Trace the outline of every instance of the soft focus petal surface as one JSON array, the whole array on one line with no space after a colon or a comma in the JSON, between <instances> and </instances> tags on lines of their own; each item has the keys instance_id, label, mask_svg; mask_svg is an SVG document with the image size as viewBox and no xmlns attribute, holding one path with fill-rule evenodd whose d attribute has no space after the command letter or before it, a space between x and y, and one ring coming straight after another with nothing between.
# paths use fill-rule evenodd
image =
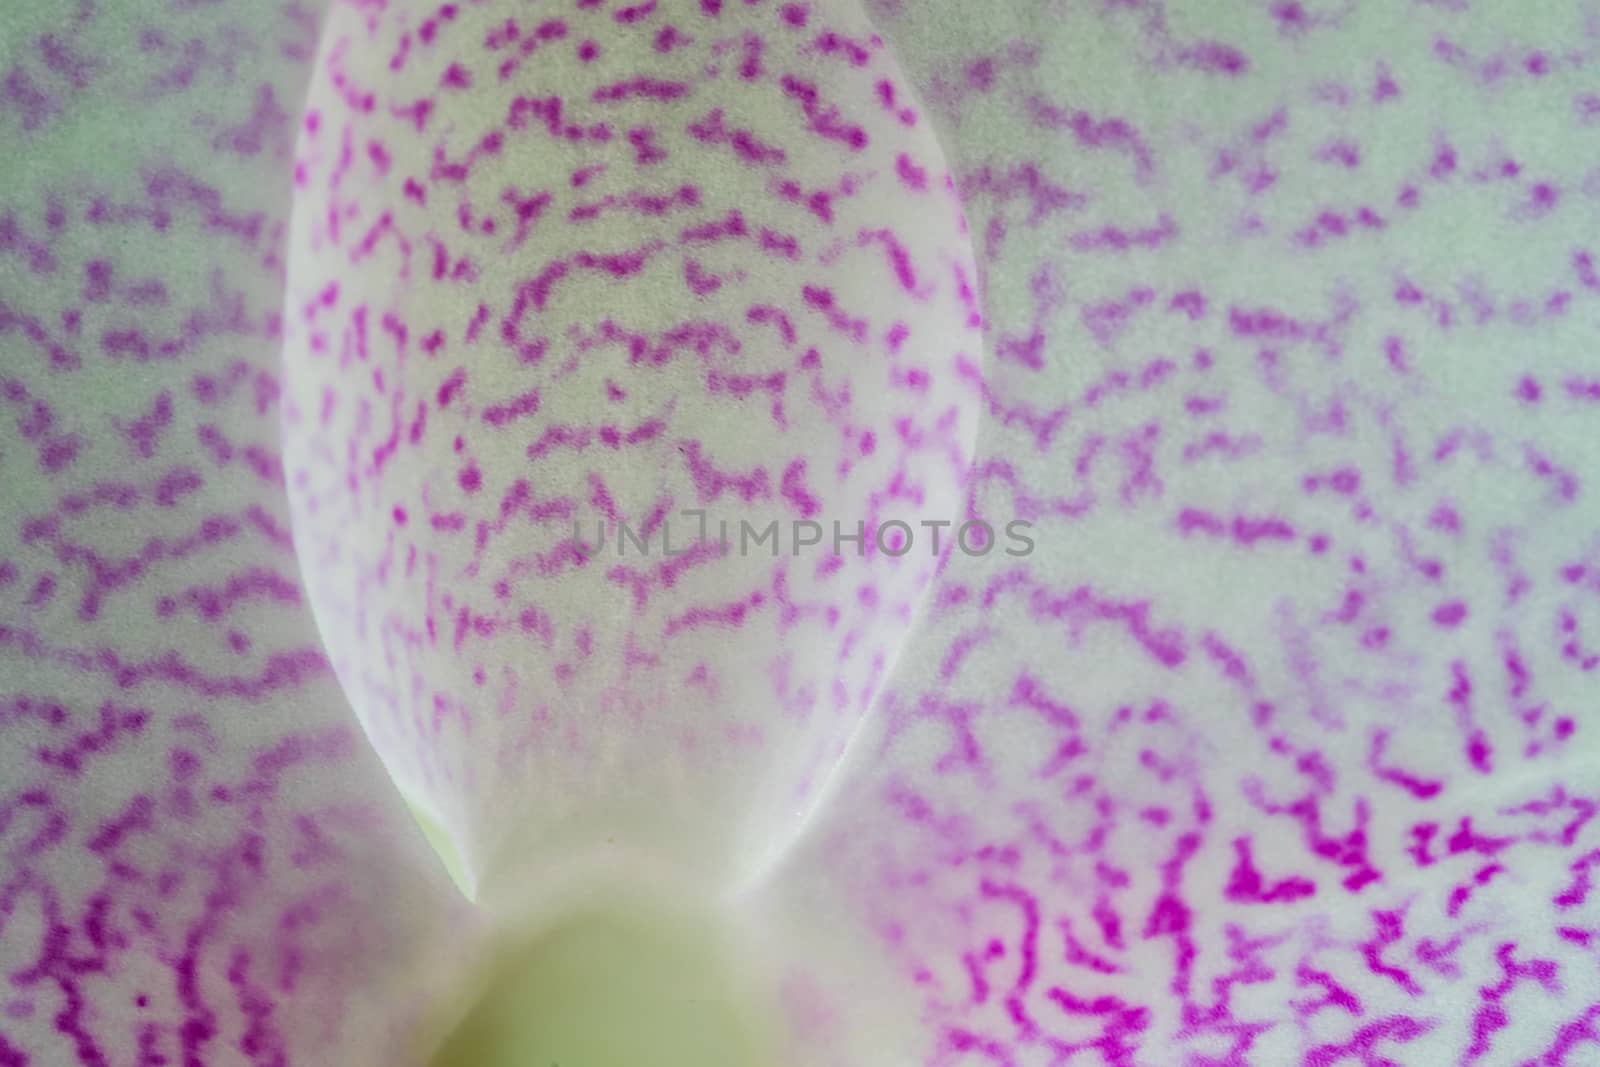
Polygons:
<instances>
[{"instance_id":1,"label":"soft focus petal surface","mask_svg":"<svg viewBox=\"0 0 1600 1067\"><path fill-rule=\"evenodd\" d=\"M805 5L707 2L688 4L387 5L338 7L325 32L298 150L288 313L288 474L297 534L323 636L362 722L399 783L459 839L472 875L526 898L577 872L646 854L715 889L758 872L785 847L824 786L895 658L939 559L917 522L958 517L977 423L982 345L970 244L938 144L893 60L854 0ZM910 521L881 551L831 544L891 520ZM796 548L795 523L824 547Z\"/></svg>"},{"instance_id":2,"label":"soft focus petal surface","mask_svg":"<svg viewBox=\"0 0 1600 1067\"><path fill-rule=\"evenodd\" d=\"M1580 1065L1600 1062L1600 739L1600 394L1596 22L1584 5L885 3L874 5L880 28L929 102L962 187L984 274L991 360L979 458L978 509L1037 520L1032 557L954 560L833 797L751 907L789 929L791 1010L843 1051L827 1063L1215 1065ZM926 1059L914 1058L877 1024L903 997L915 1005Z\"/></svg>"},{"instance_id":3,"label":"soft focus petal surface","mask_svg":"<svg viewBox=\"0 0 1600 1067\"><path fill-rule=\"evenodd\" d=\"M408 1031L453 962L439 938L463 939L454 892L364 739L321 652L292 551L277 451L281 236L289 205L289 150L318 13L291 4L6 4L0 20L0 606L0 1064L403 1064L418 1053Z\"/></svg>"},{"instance_id":4,"label":"soft focus petal surface","mask_svg":"<svg viewBox=\"0 0 1600 1067\"><path fill-rule=\"evenodd\" d=\"M4 14L6 137L29 145L0 235L5 395L17 431L0 440L4 704L3 1059L134 1062L141 1040L209 1062L273 1062L280 1045L315 1063L327 1039L386 1033L423 928L343 902L437 888L390 805L339 834L390 787L350 737L301 601L310 599L349 698L400 786L464 844L474 872L511 894L587 884L584 847L605 835L691 863L708 883L759 874L738 918L818 1064L1586 1064L1600 1041L1597 746L1600 358L1596 358L1596 24L1582 6L894 2L870 6L885 53L852 8L705 1L696 5L586 3L559 16L468 5L346 9L337 33L228 5L100 16L15 5ZM918 100L926 102L970 219L988 335L974 514L1037 523L1027 558L956 556L919 610L927 570L850 559L839 573L551 557L573 511L646 515L662 501L854 521L904 461L910 484L951 494L965 466L971 317L959 283L925 303L901 295L892 248L848 215L931 218L935 261L960 264L966 237L936 194L942 170ZM289 322L291 489L312 598L298 591L276 465L275 310L298 91L245 73L277 52L284 25L301 63L319 48L317 129L302 122ZM762 236L760 166L795 169L811 220ZM888 157L901 197L844 196L852 124ZM617 112L605 173L578 164L590 108ZM664 202L653 168L709 174L693 204ZM942 343L872 351L900 309ZM867 364L801 333L850 337L852 315L868 322ZM674 332L684 306L751 333ZM838 186L837 255L810 194ZM741 20L769 16L790 46L750 45ZM785 87L789 60L830 74ZM686 235L675 205L712 228Z\"/></svg>"}]
</instances>

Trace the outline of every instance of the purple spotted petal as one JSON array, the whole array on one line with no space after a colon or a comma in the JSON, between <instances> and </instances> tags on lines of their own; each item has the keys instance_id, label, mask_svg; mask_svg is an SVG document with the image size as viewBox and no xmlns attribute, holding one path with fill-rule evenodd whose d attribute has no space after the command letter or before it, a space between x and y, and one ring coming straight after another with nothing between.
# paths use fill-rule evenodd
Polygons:
<instances>
[{"instance_id":1,"label":"purple spotted petal","mask_svg":"<svg viewBox=\"0 0 1600 1067\"><path fill-rule=\"evenodd\" d=\"M98 11L15 4L2 13L4 186L0 205L0 1065L390 1064L414 1042L412 1014L453 966L439 939L464 934L456 896L354 722L318 642L297 571L278 459L282 231L289 204L289 150L316 19L234 5L225 11L126 4Z\"/></svg>"},{"instance_id":2,"label":"purple spotted petal","mask_svg":"<svg viewBox=\"0 0 1600 1067\"><path fill-rule=\"evenodd\" d=\"M828 983L830 953L885 954L918 1009L931 1065L1586 1065L1600 1062L1600 754L1595 733L1600 686L1600 366L1595 66L1600 26L1581 4L1508 9L1483 5L1242 5L1220 19L1204 4L998 5L881 2L873 9L934 114L962 188L986 283L989 405L978 454L980 510L1035 518L1038 552L1024 561L957 558L945 576L836 801L772 882L766 913L792 925L797 987L819 1030L872 1035L885 1004Z\"/></svg>"},{"instance_id":3,"label":"purple spotted petal","mask_svg":"<svg viewBox=\"0 0 1600 1067\"><path fill-rule=\"evenodd\" d=\"M663 853L714 881L745 877L781 851L819 795L893 664L940 557L867 534L885 522L959 518L978 414L982 343L971 248L940 150L899 69L854 2L806 6L685 4L683 12L549 3L519 9L394 4L379 14L340 8L326 26L296 161L296 221L290 237L286 463L300 553L326 645L364 726L400 785L453 832L474 878L506 878L494 869L586 864L595 848Z\"/></svg>"},{"instance_id":4,"label":"purple spotted petal","mask_svg":"<svg viewBox=\"0 0 1600 1067\"><path fill-rule=\"evenodd\" d=\"M0 532L0 1063L389 1063L394 1020L419 1003L417 955L449 914L384 769L503 892L537 895L603 834L748 883L738 901L812 1062L836 1064L1587 1065L1600 1058L1600 758L1593 736L1600 650L1600 356L1595 355L1599 24L1583 5L1169 4L875 0L873 33L845 4L583 2L505 5L343 9L333 29L237 3L88 15L18 2L0 15L7 190L0 194ZM954 554L943 574L850 556L839 573L747 571L749 560L589 560L510 574L518 558L559 546L561 506L633 516L655 496L854 524L892 463L930 491L955 492L972 445L939 415L978 406L973 515L1034 522L1030 556ZM817 210L843 159L885 151L903 188L774 233L769 172L803 174L794 207ZM707 72L702 7L791 43L805 83L785 98L783 53L736 43ZM970 244L986 333L979 386L961 286L913 298ZM854 206L899 232L926 217L930 250L861 247ZM895 436L903 403L914 429L949 435L948 464ZM737 119L764 94L793 107L783 128ZM626 176L683 167L698 202ZM313 93L331 116L312 131L300 99L319 46ZM837 600L839 579L886 588L877 602ZM899 318L939 342L881 344ZM703 256L675 210L711 218ZM948 166L972 235L938 192ZM784 321L818 381L799 383ZM732 334L686 332L671 326L703 316ZM564 40L546 19L604 28ZM874 441L842 471L840 443Z\"/></svg>"}]
</instances>

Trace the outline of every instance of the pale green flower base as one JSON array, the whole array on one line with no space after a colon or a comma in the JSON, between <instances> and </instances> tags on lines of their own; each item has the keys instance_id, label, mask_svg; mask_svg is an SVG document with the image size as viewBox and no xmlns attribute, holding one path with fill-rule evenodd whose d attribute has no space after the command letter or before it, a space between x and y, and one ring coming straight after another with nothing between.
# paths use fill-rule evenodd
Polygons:
<instances>
[{"instance_id":1,"label":"pale green flower base","mask_svg":"<svg viewBox=\"0 0 1600 1067\"><path fill-rule=\"evenodd\" d=\"M597 912L576 916L551 929L509 958L489 981L486 991L431 1061L431 1067L778 1067L776 1030L716 955L714 937L693 925L650 916Z\"/></svg>"},{"instance_id":2,"label":"pale green flower base","mask_svg":"<svg viewBox=\"0 0 1600 1067\"><path fill-rule=\"evenodd\" d=\"M543 917L528 933L508 929L505 944L495 945L476 980L481 984L464 995L461 1011L429 1062L430 1067L780 1067L778 1026L765 997L732 964L729 940L713 918L690 917L687 912L640 906L642 885L627 893L596 893L587 906L573 908L562 918ZM472 897L471 879L447 832L418 805L410 805L414 818L462 891Z\"/></svg>"}]
</instances>

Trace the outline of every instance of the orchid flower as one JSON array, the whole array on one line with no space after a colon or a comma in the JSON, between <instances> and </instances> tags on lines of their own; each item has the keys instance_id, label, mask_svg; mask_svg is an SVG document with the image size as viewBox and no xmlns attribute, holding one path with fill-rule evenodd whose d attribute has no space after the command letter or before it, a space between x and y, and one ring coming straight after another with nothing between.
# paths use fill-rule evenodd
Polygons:
<instances>
[{"instance_id":1,"label":"orchid flower","mask_svg":"<svg viewBox=\"0 0 1600 1067\"><path fill-rule=\"evenodd\" d=\"M1586 4L853 0L18 0L0 18L0 1067L623 1065L726 1067L1180 1067L1600 1064L1600 241L1600 12Z\"/></svg>"}]
</instances>

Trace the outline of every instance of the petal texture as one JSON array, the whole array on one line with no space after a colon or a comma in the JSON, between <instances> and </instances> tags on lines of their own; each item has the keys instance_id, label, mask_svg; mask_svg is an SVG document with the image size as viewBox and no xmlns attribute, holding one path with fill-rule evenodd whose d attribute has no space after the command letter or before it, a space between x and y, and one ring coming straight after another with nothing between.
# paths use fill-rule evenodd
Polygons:
<instances>
[{"instance_id":1,"label":"petal texture","mask_svg":"<svg viewBox=\"0 0 1600 1067\"><path fill-rule=\"evenodd\" d=\"M532 4L516 9L399 4L338 10L326 31L299 152L289 305L290 421L287 457L299 542L326 643L362 721L399 782L460 837L473 875L523 890L611 848L651 852L714 883L751 875L781 851L818 795L891 665L939 559L928 542L871 544L878 523L957 517L976 429L981 345L970 245L938 145L881 42L855 4ZM832 552L835 528L861 546Z\"/></svg>"},{"instance_id":2,"label":"petal texture","mask_svg":"<svg viewBox=\"0 0 1600 1067\"><path fill-rule=\"evenodd\" d=\"M883 3L873 13L933 112L964 195L982 266L991 355L976 499L983 513L1036 519L1032 557L954 560L874 722L810 838L751 907L792 923L794 1010L849 1049L901 993L918 1003L927 1064L1587 1065L1600 1057L1597 686L1597 374L1595 22L1580 4L1511 9L1479 5L944 4ZM889 1041L854 1062L912 1062Z\"/></svg>"},{"instance_id":3,"label":"petal texture","mask_svg":"<svg viewBox=\"0 0 1600 1067\"><path fill-rule=\"evenodd\" d=\"M403 1064L415 1051L404 1032L453 958L439 940L462 938L452 890L355 723L321 652L292 551L277 449L281 240L290 197L289 147L318 17L312 9L241 3L202 5L8 5L0 15L0 173L0 545L0 1064L35 1065Z\"/></svg>"}]
</instances>

